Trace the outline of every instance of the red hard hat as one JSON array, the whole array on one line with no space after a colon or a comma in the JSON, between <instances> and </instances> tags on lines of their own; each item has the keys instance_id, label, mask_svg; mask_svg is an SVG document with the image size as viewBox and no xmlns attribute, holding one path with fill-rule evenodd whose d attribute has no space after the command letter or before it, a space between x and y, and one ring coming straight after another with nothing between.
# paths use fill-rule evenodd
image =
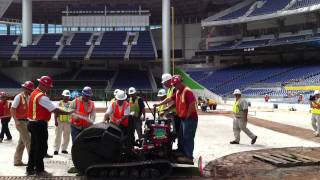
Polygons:
<instances>
[{"instance_id":1,"label":"red hard hat","mask_svg":"<svg viewBox=\"0 0 320 180\"><path fill-rule=\"evenodd\" d=\"M22 83L22 87L23 87L29 90L34 90L35 88L35 87L34 83L30 81L26 81L23 85Z\"/></svg>"},{"instance_id":2,"label":"red hard hat","mask_svg":"<svg viewBox=\"0 0 320 180\"><path fill-rule=\"evenodd\" d=\"M182 82L182 77L179 75L174 75L172 78L171 82L173 86L174 85Z\"/></svg>"},{"instance_id":3,"label":"red hard hat","mask_svg":"<svg viewBox=\"0 0 320 180\"><path fill-rule=\"evenodd\" d=\"M50 87L52 88L53 86L53 82L51 78L52 77L47 76L43 76L39 79L37 79L38 82L45 86Z\"/></svg>"}]
</instances>

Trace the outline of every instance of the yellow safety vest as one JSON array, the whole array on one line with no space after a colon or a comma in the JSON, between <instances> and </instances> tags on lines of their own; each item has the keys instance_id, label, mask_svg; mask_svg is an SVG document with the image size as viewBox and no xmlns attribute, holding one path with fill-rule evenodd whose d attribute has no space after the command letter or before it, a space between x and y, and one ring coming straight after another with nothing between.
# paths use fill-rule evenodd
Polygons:
<instances>
[{"instance_id":1,"label":"yellow safety vest","mask_svg":"<svg viewBox=\"0 0 320 180\"><path fill-rule=\"evenodd\" d=\"M235 114L239 114L240 113L239 102L240 101L236 101L233 106L233 113Z\"/></svg>"},{"instance_id":2,"label":"yellow safety vest","mask_svg":"<svg viewBox=\"0 0 320 180\"><path fill-rule=\"evenodd\" d=\"M171 98L173 95L175 87L171 86L173 87L170 87L167 91L167 98ZM176 113L176 108L172 108L174 109L171 109L171 113L172 112Z\"/></svg>"},{"instance_id":3,"label":"yellow safety vest","mask_svg":"<svg viewBox=\"0 0 320 180\"><path fill-rule=\"evenodd\" d=\"M314 108L312 108L311 111L312 114L315 114L320 115L320 109ZM318 105L318 103L312 102L312 105Z\"/></svg>"},{"instance_id":4,"label":"yellow safety vest","mask_svg":"<svg viewBox=\"0 0 320 180\"><path fill-rule=\"evenodd\" d=\"M134 117L138 117L140 112L139 101L140 97L137 96L135 99L135 101L134 103L132 98L131 97L129 101L130 105L130 112L134 112Z\"/></svg>"},{"instance_id":5,"label":"yellow safety vest","mask_svg":"<svg viewBox=\"0 0 320 180\"><path fill-rule=\"evenodd\" d=\"M162 106L157 107L158 114L160 117L163 116L165 107L167 106L164 105L160 105Z\"/></svg>"},{"instance_id":6,"label":"yellow safety vest","mask_svg":"<svg viewBox=\"0 0 320 180\"><path fill-rule=\"evenodd\" d=\"M71 110L70 109L70 102L65 103L68 105L66 107L65 104L63 100L61 100L59 104L59 107L64 110L67 111ZM69 122L71 117L70 115L59 115L59 120L62 122Z\"/></svg>"}]
</instances>

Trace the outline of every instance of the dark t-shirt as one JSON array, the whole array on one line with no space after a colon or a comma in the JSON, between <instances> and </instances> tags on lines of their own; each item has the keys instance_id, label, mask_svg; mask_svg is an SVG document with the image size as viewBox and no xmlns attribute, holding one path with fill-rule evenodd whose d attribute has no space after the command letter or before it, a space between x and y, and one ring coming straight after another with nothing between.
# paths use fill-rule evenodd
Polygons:
<instances>
[{"instance_id":1,"label":"dark t-shirt","mask_svg":"<svg viewBox=\"0 0 320 180\"><path fill-rule=\"evenodd\" d=\"M194 102L196 102L196 99L193 93L194 92L188 91L185 94L184 100L185 98L187 106L186 108L189 108L189 105ZM198 120L198 116L197 111L193 111L195 112L192 112L189 118L194 120ZM171 98L173 101L176 101L176 96L177 90ZM178 94L183 93L181 92L185 89L184 88L178 92L180 93Z\"/></svg>"}]
</instances>

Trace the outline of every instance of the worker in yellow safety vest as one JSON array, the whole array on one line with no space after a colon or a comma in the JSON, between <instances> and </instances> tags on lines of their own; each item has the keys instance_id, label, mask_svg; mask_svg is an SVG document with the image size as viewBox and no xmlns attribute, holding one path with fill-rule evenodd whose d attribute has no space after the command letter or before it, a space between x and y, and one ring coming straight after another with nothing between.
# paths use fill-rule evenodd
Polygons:
<instances>
[{"instance_id":1,"label":"worker in yellow safety vest","mask_svg":"<svg viewBox=\"0 0 320 180\"><path fill-rule=\"evenodd\" d=\"M234 94L235 98L235 102L233 106L234 121L233 122L233 129L235 140L231 141L230 144L239 144L240 140L240 132L242 131L246 133L252 140L251 139L251 144L255 144L256 140L257 140L257 136L252 133L247 127L248 117L248 103L245 99L241 98L241 91L238 89L236 89L233 94Z\"/></svg>"},{"instance_id":2,"label":"worker in yellow safety vest","mask_svg":"<svg viewBox=\"0 0 320 180\"><path fill-rule=\"evenodd\" d=\"M165 116L165 111L166 105L162 105L158 107L157 108L157 113L159 118L164 118ZM166 97L166 90L164 89L160 89L158 92L157 97L159 97L160 102L166 99L167 95Z\"/></svg>"},{"instance_id":3,"label":"worker in yellow safety vest","mask_svg":"<svg viewBox=\"0 0 320 180\"><path fill-rule=\"evenodd\" d=\"M65 154L69 154L68 153L67 149L69 144L70 138L71 129L70 128L70 121L69 123L71 116L69 115L59 115L55 114L55 123L56 129L55 127L55 132L54 151L54 155L58 155L58 154L61 145L62 151L61 152ZM62 93L63 98L58 104L59 107L67 112L71 110L70 107L71 102L69 101L71 95L69 90L64 90ZM61 137L63 133L63 141L62 146L61 143Z\"/></svg>"},{"instance_id":4,"label":"worker in yellow safety vest","mask_svg":"<svg viewBox=\"0 0 320 180\"><path fill-rule=\"evenodd\" d=\"M314 93L314 99L310 100L310 104L312 116L311 120L312 124L312 126L315 132L314 133L315 136L318 137L320 136L320 91L318 90L317 89Z\"/></svg>"}]
</instances>

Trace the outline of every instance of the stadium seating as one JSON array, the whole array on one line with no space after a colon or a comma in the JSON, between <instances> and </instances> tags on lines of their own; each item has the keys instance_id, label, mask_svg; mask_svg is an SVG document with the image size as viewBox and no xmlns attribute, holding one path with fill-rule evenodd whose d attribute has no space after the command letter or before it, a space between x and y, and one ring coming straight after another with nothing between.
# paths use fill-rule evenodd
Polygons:
<instances>
[{"instance_id":1,"label":"stadium seating","mask_svg":"<svg viewBox=\"0 0 320 180\"><path fill-rule=\"evenodd\" d=\"M320 65L301 65L297 66L289 65L281 66L277 66L259 66L253 67L237 66L218 70L211 72L209 71L205 72L201 71L197 71L187 72L193 79L197 81L208 89L220 95L229 95L233 90L238 88L245 89L245 93L251 95L257 95L270 94L276 96L284 96L287 94L283 91L279 91L273 90L269 88L260 88L248 89L250 85L258 83L273 84L286 84L292 82L299 81L305 81L309 80L309 82L315 81L320 82Z\"/></svg>"},{"instance_id":2,"label":"stadium seating","mask_svg":"<svg viewBox=\"0 0 320 180\"><path fill-rule=\"evenodd\" d=\"M149 31L141 31L143 32L139 32L139 37L136 45L133 45L130 54L130 59L147 59L154 60L155 58L155 53L151 38L150 33Z\"/></svg>"},{"instance_id":3,"label":"stadium seating","mask_svg":"<svg viewBox=\"0 0 320 180\"><path fill-rule=\"evenodd\" d=\"M93 33L75 33L75 34L71 42L71 45L65 45L59 57L59 59L70 59L79 60L83 60L87 53L90 46L86 45L86 42L88 42L92 34Z\"/></svg>"},{"instance_id":4,"label":"stadium seating","mask_svg":"<svg viewBox=\"0 0 320 180\"><path fill-rule=\"evenodd\" d=\"M256 16L261 15L270 14L283 9L284 8L292 1L290 0L267 0L260 8L258 7L248 16Z\"/></svg>"},{"instance_id":5,"label":"stadium seating","mask_svg":"<svg viewBox=\"0 0 320 180\"><path fill-rule=\"evenodd\" d=\"M88 86L92 87L96 89L105 89L110 81L114 75L114 72L112 71L100 69L93 69L95 70L88 69L76 70L76 69L71 71L60 74L53 77L54 81L54 88L77 88L81 87Z\"/></svg>"},{"instance_id":6,"label":"stadium seating","mask_svg":"<svg viewBox=\"0 0 320 180\"><path fill-rule=\"evenodd\" d=\"M245 15L246 13L250 8L252 4L248 5L239 9L228 14L217 19L218 21L225 20L235 19Z\"/></svg>"},{"instance_id":7,"label":"stadium seating","mask_svg":"<svg viewBox=\"0 0 320 180\"><path fill-rule=\"evenodd\" d=\"M17 46L13 44L17 39L18 36L11 36L3 35L1 36L0 37L0 59L3 60L9 60L13 54Z\"/></svg>"},{"instance_id":8,"label":"stadium seating","mask_svg":"<svg viewBox=\"0 0 320 180\"><path fill-rule=\"evenodd\" d=\"M44 34L41 38L37 45L30 45L26 47L21 47L18 56L20 60L27 60L42 59L46 59L51 60L57 51L59 47L60 46L56 45L56 42L60 42L59 41L62 35L60 34Z\"/></svg>"},{"instance_id":9,"label":"stadium seating","mask_svg":"<svg viewBox=\"0 0 320 180\"><path fill-rule=\"evenodd\" d=\"M307 7L314 5L316 5L320 4L320 0L297 0L295 4L289 8L290 10L302 8Z\"/></svg>"},{"instance_id":10,"label":"stadium seating","mask_svg":"<svg viewBox=\"0 0 320 180\"><path fill-rule=\"evenodd\" d=\"M90 80L94 81L101 80L109 80L113 77L114 73L113 71L103 70L99 70L96 69L92 70L83 70L79 73L75 79L78 80Z\"/></svg>"},{"instance_id":11,"label":"stadium seating","mask_svg":"<svg viewBox=\"0 0 320 180\"><path fill-rule=\"evenodd\" d=\"M148 73L146 71L138 70L127 70L121 69L123 70L119 70L119 72L118 76L117 76L112 88L115 89L119 88L120 89L127 89L132 86L133 87L140 90L147 90L152 89L150 82Z\"/></svg>"},{"instance_id":12,"label":"stadium seating","mask_svg":"<svg viewBox=\"0 0 320 180\"><path fill-rule=\"evenodd\" d=\"M123 59L127 48L127 46L123 45L123 41L124 43L127 35L127 32L123 31L116 31L114 32L105 32L102 40L100 44L101 45L96 45L93 50L91 57L93 59L100 59L105 60L106 58L119 59Z\"/></svg>"}]
</instances>

